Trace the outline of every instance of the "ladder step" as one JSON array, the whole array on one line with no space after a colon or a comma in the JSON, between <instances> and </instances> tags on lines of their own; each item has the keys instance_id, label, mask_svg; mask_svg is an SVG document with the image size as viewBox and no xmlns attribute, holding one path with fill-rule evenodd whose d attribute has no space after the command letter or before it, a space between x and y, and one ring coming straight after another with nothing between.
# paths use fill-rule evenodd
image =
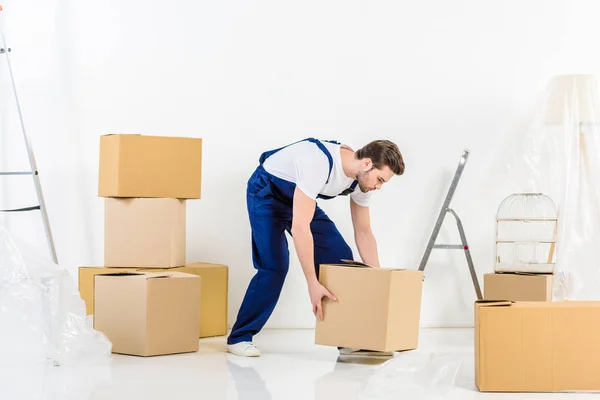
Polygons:
<instances>
[{"instance_id":1,"label":"ladder step","mask_svg":"<svg viewBox=\"0 0 600 400\"><path fill-rule=\"evenodd\" d=\"M13 172L0 172L0 175L32 175L35 173L32 171L17 171Z\"/></svg>"},{"instance_id":2,"label":"ladder step","mask_svg":"<svg viewBox=\"0 0 600 400\"><path fill-rule=\"evenodd\" d=\"M436 244L438 245L434 245L433 248L444 249L455 249L464 250L468 250L468 246L466 249L464 245L450 245Z\"/></svg>"},{"instance_id":3,"label":"ladder step","mask_svg":"<svg viewBox=\"0 0 600 400\"><path fill-rule=\"evenodd\" d=\"M37 210L41 210L41 206L38 205L38 206L25 207L16 209L12 209L0 210L0 212L20 212Z\"/></svg>"}]
</instances>

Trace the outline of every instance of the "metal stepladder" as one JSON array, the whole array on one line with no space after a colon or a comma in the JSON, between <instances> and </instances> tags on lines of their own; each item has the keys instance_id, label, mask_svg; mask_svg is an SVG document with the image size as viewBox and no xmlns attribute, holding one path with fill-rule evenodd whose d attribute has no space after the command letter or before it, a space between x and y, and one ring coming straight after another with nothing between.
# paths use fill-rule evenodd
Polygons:
<instances>
[{"instance_id":1,"label":"metal stepladder","mask_svg":"<svg viewBox=\"0 0 600 400\"><path fill-rule=\"evenodd\" d=\"M419 271L424 271L431 253L433 249L447 249L464 250L473 283L478 300L483 299L479 283L474 266L467 241L462 222L456 212L450 208L450 203L455 192L469 155L470 151L466 148L462 154L461 158L440 212L420 264ZM451 244L436 244L436 240L447 213L452 214L456 221L462 244L453 245Z\"/></svg>"},{"instance_id":2,"label":"metal stepladder","mask_svg":"<svg viewBox=\"0 0 600 400\"><path fill-rule=\"evenodd\" d=\"M2 25L2 21L0 18L0 57L6 58L6 63L12 87L21 129L27 150L30 166L30 170L26 171L0 172L0 177L20 175L25 176L32 176L35 186L38 203L36 206L18 208L16 209L0 210L0 212L22 212L39 210L41 214L45 231L48 246L54 262L58 264L58 260L53 239L40 181L39 174L34 154L29 137L27 135L18 97L10 59L11 48L6 45L4 33ZM0 6L0 13L4 10L0 4Z\"/></svg>"}]
</instances>

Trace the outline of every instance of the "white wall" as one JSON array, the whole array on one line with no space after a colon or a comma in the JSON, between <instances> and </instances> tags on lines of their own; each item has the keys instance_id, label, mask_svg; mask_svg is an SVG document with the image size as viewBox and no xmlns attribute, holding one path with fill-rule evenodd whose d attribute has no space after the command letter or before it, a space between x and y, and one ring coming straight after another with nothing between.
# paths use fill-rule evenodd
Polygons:
<instances>
[{"instance_id":1,"label":"white wall","mask_svg":"<svg viewBox=\"0 0 600 400\"><path fill-rule=\"evenodd\" d=\"M600 53L594 47L600 28L595 19L600 7L596 1L524 1L483 2L478 0L401 2L397 1L190 1L110 0L102 2L67 0L6 0L3 20L13 48L13 61L27 127L34 143L60 261L76 277L78 265L103 265L103 202L96 194L99 135L118 132L202 137L204 141L203 199L188 202L188 260L225 263L230 266L230 324L233 320L252 273L249 230L245 206L245 185L262 151L310 136L341 140L357 148L376 137L396 140L406 158L406 175L395 179L376 195L371 215L383 266L416 268L462 151L468 147L473 151L453 203L463 219L479 276L492 270L494 213L498 204L482 197L494 184L486 171L501 142L527 128L536 99L550 76L561 73L600 73ZM427 268L422 313L422 326L471 326L474 293L463 254L435 251ZM269 323L270 327L310 327L314 325L301 268L293 252L290 273L279 304ZM6 66L0 63L1 115L0 168L26 164L25 154L18 152L15 120L7 97ZM9 227L46 250L38 217L34 215L4 218ZM321 203L353 246L347 199ZM0 194L1 207L15 205L22 193L4 177ZM451 219L447 219L440 241L459 240ZM35 201L31 189L24 202Z\"/></svg>"}]
</instances>

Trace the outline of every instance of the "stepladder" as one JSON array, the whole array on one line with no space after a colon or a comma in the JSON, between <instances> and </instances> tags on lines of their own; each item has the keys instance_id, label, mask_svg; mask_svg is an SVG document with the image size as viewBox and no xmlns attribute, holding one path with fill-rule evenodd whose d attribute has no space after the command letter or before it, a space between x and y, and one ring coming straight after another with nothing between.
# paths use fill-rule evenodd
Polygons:
<instances>
[{"instance_id":1,"label":"stepladder","mask_svg":"<svg viewBox=\"0 0 600 400\"><path fill-rule=\"evenodd\" d=\"M452 250L462 250L464 252L471 277L478 300L482 300L483 298L470 250L467 240L463 224L457 212L450 208L451 202L456 190L469 156L471 150L465 149L462 154L459 163L436 221L419 266L419 271L424 271L431 254L434 249ZM449 213L455 219L461 242L460 244L440 244L436 243L439 234L446 217Z\"/></svg>"},{"instance_id":2,"label":"stepladder","mask_svg":"<svg viewBox=\"0 0 600 400\"><path fill-rule=\"evenodd\" d=\"M11 61L11 56L12 50L7 44L5 37L2 17L3 9L0 4L0 59L0 63L5 63L5 68L0 65L0 73L7 73L12 89L9 93L0 93L0 96L13 96L14 102L18 119L18 124L27 154L29 168L25 170L5 171L0 171L0 179L4 177L14 176L31 177L34 185L37 199L37 204L30 206L24 206L16 208L0 209L1 213L14 213L36 211L40 212L45 232L46 239L50 254L54 263L58 264L58 259L53 238L46 206L44 198L38 169L34 153L31 142L25 127L25 123L19 99ZM0 135L7 134L0 129ZM0 109L0 113L4 111Z\"/></svg>"}]
</instances>

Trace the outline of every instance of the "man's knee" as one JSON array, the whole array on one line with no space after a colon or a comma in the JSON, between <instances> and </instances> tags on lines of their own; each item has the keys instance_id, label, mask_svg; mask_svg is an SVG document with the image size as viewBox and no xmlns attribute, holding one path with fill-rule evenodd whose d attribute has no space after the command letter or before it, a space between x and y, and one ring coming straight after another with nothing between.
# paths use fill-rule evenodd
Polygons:
<instances>
[{"instance_id":1,"label":"man's knee","mask_svg":"<svg viewBox=\"0 0 600 400\"><path fill-rule=\"evenodd\" d=\"M288 268L274 268L272 269L263 269L259 271L259 279L268 281L272 284L282 286L287 276Z\"/></svg>"}]
</instances>

